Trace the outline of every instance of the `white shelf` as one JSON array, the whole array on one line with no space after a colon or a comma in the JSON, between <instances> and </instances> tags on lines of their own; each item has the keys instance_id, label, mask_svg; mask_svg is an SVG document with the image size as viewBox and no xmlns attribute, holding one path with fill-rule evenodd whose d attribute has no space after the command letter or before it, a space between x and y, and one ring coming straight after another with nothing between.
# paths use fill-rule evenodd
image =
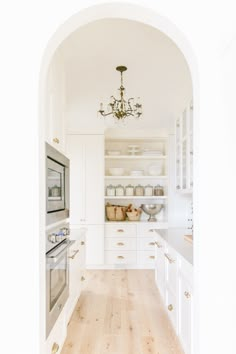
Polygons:
<instances>
[{"instance_id":1,"label":"white shelf","mask_svg":"<svg viewBox=\"0 0 236 354\"><path fill-rule=\"evenodd\" d=\"M146 176L145 175L137 176L128 175L124 176L110 176L106 175L105 177L104 175L105 179L167 179L168 177L163 175L159 175L151 176L150 175Z\"/></svg>"},{"instance_id":2,"label":"white shelf","mask_svg":"<svg viewBox=\"0 0 236 354\"><path fill-rule=\"evenodd\" d=\"M138 160L149 159L147 160L154 159L166 159L166 156L164 155L116 155L118 156L105 155L105 159L134 159Z\"/></svg>"},{"instance_id":3,"label":"white shelf","mask_svg":"<svg viewBox=\"0 0 236 354\"><path fill-rule=\"evenodd\" d=\"M159 199L159 200L163 199L167 199L167 196L104 196L105 199Z\"/></svg>"}]
</instances>

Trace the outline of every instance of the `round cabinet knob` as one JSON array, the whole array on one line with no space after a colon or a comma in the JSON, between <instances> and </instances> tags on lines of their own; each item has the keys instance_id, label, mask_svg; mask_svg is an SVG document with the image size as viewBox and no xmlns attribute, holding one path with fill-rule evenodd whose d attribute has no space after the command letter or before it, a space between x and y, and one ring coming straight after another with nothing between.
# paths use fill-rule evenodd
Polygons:
<instances>
[{"instance_id":1,"label":"round cabinet knob","mask_svg":"<svg viewBox=\"0 0 236 354\"><path fill-rule=\"evenodd\" d=\"M192 296L191 295L189 292L185 291L184 294L187 299L188 299Z\"/></svg>"},{"instance_id":2,"label":"round cabinet knob","mask_svg":"<svg viewBox=\"0 0 236 354\"><path fill-rule=\"evenodd\" d=\"M82 276L81 279L81 281L85 281L85 277Z\"/></svg>"},{"instance_id":3,"label":"round cabinet knob","mask_svg":"<svg viewBox=\"0 0 236 354\"><path fill-rule=\"evenodd\" d=\"M85 242L83 241L81 241L81 245L85 245Z\"/></svg>"},{"instance_id":4,"label":"round cabinet knob","mask_svg":"<svg viewBox=\"0 0 236 354\"><path fill-rule=\"evenodd\" d=\"M58 138L54 138L53 141L54 142L58 144L60 142Z\"/></svg>"},{"instance_id":5,"label":"round cabinet knob","mask_svg":"<svg viewBox=\"0 0 236 354\"><path fill-rule=\"evenodd\" d=\"M168 305L168 310L171 311L173 310L173 305L171 304Z\"/></svg>"},{"instance_id":6,"label":"round cabinet knob","mask_svg":"<svg viewBox=\"0 0 236 354\"><path fill-rule=\"evenodd\" d=\"M48 240L52 243L56 243L56 234L54 233L48 235Z\"/></svg>"}]
</instances>

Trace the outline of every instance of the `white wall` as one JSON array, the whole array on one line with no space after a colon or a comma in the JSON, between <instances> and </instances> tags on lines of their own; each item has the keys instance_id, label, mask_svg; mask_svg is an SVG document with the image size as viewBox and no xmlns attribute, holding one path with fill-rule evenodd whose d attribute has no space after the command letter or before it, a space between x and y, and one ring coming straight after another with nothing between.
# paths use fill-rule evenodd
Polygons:
<instances>
[{"instance_id":1,"label":"white wall","mask_svg":"<svg viewBox=\"0 0 236 354\"><path fill-rule=\"evenodd\" d=\"M195 267L197 271L197 291L199 307L197 313L199 328L199 348L197 354L221 353L234 354L236 345L235 340L235 266L234 262L235 226L233 209L228 208L235 199L235 170L231 167L235 159L235 107L234 100L223 99L222 89L227 95L235 88L235 42L231 41L236 33L234 1L214 2L181 0L177 2L169 0L149 0L148 4L150 12L142 10L143 20L153 21L152 8L156 13L160 27L166 20L158 15L166 17L179 28L191 44L196 56L198 67L198 79L194 71L194 80L198 94L195 101L195 109L197 118L195 155L198 161L196 174L195 205L195 231L198 236L195 248ZM1 91L3 99L1 103L1 137L0 141L2 155L1 192L1 203L4 208L2 225L1 280L4 287L1 293L1 319L4 325L1 347L5 353L39 354L39 244L38 239L39 235L38 178L39 174L38 147L38 80L41 61L46 44L57 28L72 15L91 4L102 3L98 0L83 1L71 0L58 2L54 0L35 2L25 0L21 2L6 2L1 4L1 49L4 54L1 58ZM116 14L132 17L140 13L138 9L133 9L132 4L148 5L145 0L130 0L128 8L120 9ZM96 9L91 16L106 16L111 7L103 9ZM227 171L227 181L223 198L215 193L226 178ZM186 49L187 58L191 57L189 48L180 39L181 47ZM170 33L179 40L172 26L167 26ZM221 217L219 218L219 202L220 198ZM86 11L81 16L85 21ZM40 261L45 258L41 254Z\"/></svg>"}]
</instances>

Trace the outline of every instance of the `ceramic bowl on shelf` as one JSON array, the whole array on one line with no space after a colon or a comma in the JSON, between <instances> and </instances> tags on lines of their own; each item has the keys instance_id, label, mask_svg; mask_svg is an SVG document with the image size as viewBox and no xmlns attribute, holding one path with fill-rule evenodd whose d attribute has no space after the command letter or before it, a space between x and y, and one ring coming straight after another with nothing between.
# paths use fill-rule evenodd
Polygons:
<instances>
[{"instance_id":1,"label":"ceramic bowl on shelf","mask_svg":"<svg viewBox=\"0 0 236 354\"><path fill-rule=\"evenodd\" d=\"M120 167L112 167L114 168L109 168L108 171L110 175L115 176L122 176L124 173L124 168Z\"/></svg>"}]
</instances>

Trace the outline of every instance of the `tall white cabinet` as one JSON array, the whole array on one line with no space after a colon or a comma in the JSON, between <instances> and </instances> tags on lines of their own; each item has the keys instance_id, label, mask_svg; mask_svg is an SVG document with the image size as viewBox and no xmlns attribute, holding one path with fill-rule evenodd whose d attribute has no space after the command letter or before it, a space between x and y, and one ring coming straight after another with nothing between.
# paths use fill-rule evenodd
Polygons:
<instances>
[{"instance_id":1,"label":"tall white cabinet","mask_svg":"<svg viewBox=\"0 0 236 354\"><path fill-rule=\"evenodd\" d=\"M103 177L104 165L104 138L103 134L93 135L67 134L67 155L70 160L70 167L71 171L70 176L70 222L73 228L80 227L83 225L87 228L86 266L90 267L102 265L104 262L104 181Z\"/></svg>"}]
</instances>

